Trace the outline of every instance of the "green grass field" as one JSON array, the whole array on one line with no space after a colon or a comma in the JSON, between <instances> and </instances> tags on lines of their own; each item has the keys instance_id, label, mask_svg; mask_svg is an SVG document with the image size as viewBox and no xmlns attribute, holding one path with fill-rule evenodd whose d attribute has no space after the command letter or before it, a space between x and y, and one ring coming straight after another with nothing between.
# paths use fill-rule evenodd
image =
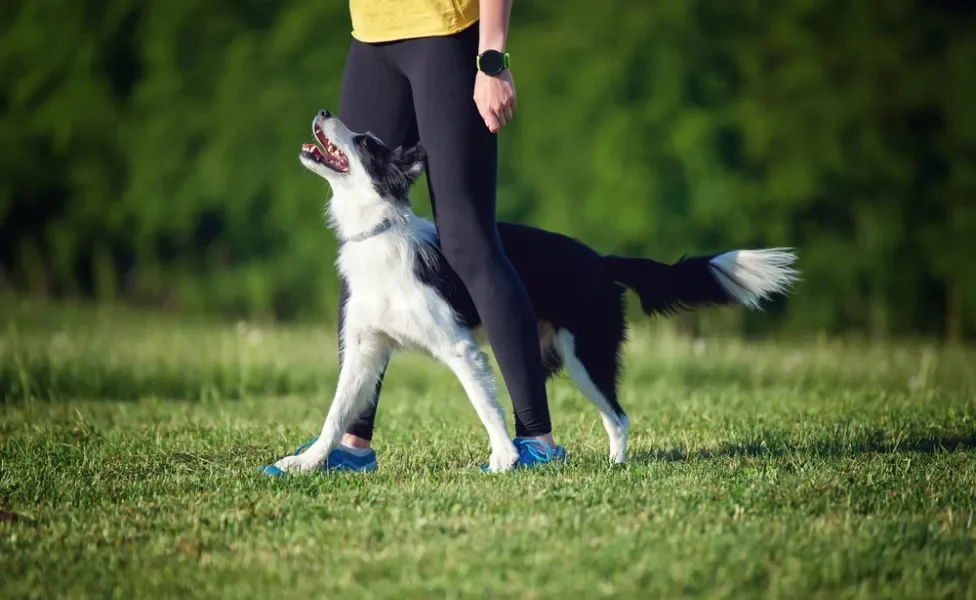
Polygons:
<instances>
[{"instance_id":1,"label":"green grass field","mask_svg":"<svg viewBox=\"0 0 976 600\"><path fill-rule=\"evenodd\" d=\"M336 371L334 335L328 329L218 325L76 309L48 310L7 302L0 313L0 597L12 597L431 597L530 598L583 597L976 598L976 351L915 344L878 346L823 341L750 343L713 339L700 346L666 332L638 329L628 347L622 401L632 421L630 462L621 468L607 465L607 441L597 413L565 378L549 385L556 437L570 453L570 463L505 475L486 475L476 469L488 458L487 436L458 384L444 368L423 357L398 356L389 373L378 417L379 472L366 475L318 475L272 480L256 472L318 432L331 400Z\"/></svg>"}]
</instances>

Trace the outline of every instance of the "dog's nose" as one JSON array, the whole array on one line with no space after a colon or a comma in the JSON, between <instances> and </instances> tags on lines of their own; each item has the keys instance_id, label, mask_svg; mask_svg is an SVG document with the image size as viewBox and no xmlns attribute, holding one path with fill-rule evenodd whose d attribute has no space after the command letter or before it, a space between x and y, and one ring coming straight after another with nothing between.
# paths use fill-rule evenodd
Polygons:
<instances>
[{"instance_id":1,"label":"dog's nose","mask_svg":"<svg viewBox=\"0 0 976 600\"><path fill-rule=\"evenodd\" d=\"M327 110L321 110L319 114L323 119L327 119L332 118L333 115Z\"/></svg>"}]
</instances>

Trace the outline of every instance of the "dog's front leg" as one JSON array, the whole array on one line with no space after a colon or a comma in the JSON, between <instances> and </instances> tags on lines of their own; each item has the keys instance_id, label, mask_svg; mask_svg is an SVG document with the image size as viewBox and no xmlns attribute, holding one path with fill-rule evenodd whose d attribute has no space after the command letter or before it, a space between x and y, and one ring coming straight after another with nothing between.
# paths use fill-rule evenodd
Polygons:
<instances>
[{"instance_id":1,"label":"dog's front leg","mask_svg":"<svg viewBox=\"0 0 976 600\"><path fill-rule=\"evenodd\" d=\"M344 336L344 360L340 371L334 398L320 435L316 441L299 455L287 457L277 462L275 466L284 471L295 472L307 472L318 468L338 444L344 431L351 421L364 410L371 397L382 370L388 361L393 347L386 336L372 332L352 332Z\"/></svg>"},{"instance_id":2,"label":"dog's front leg","mask_svg":"<svg viewBox=\"0 0 976 600\"><path fill-rule=\"evenodd\" d=\"M510 471L516 467L519 456L518 452L508 434L503 410L497 399L497 387L495 378L486 356L478 347L470 335L458 335L441 354L440 358L455 374L465 391L488 433L491 446L491 455L489 461L489 467L492 472Z\"/></svg>"}]
</instances>

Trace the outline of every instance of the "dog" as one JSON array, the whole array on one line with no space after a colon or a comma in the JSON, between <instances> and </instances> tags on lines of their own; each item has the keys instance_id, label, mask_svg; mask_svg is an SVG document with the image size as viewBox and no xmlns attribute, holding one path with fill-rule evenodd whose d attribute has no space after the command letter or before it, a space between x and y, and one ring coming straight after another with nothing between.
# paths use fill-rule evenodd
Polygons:
<instances>
[{"instance_id":1,"label":"dog","mask_svg":"<svg viewBox=\"0 0 976 600\"><path fill-rule=\"evenodd\" d=\"M466 289L440 252L435 224L413 214L407 194L426 166L423 145L391 148L371 133L350 131L340 119L323 109L313 119L312 132L316 143L304 144L299 158L304 167L327 181L333 193L326 210L327 223L340 240L336 267L349 288L345 322L338 339L344 355L332 404L318 439L301 453L281 459L274 465L285 472L307 472L317 469L337 445L348 424L367 406L383 368L395 350L420 351L447 365L457 377L487 431L490 444L489 472L504 472L517 467L518 453L508 433L494 374L475 336L481 322ZM685 258L671 265L645 258L603 255L576 239L530 226L500 222L497 227L504 249L527 289L538 321L542 356L549 378L564 369L578 388L598 409L609 438L609 460L625 463L629 420L618 399L617 387L622 345L626 338L625 290L636 291L644 314L668 316L680 310L737 303L753 310L775 295L788 293L799 273L790 265L797 259L791 248L729 251L715 255Z\"/></svg>"}]
</instances>

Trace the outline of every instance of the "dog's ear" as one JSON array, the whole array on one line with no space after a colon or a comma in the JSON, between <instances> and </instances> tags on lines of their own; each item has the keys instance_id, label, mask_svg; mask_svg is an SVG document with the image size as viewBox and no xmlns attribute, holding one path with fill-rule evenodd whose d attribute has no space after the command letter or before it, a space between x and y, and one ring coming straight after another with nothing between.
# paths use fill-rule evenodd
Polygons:
<instances>
[{"instance_id":1,"label":"dog's ear","mask_svg":"<svg viewBox=\"0 0 976 600\"><path fill-rule=\"evenodd\" d=\"M426 152L422 145L419 143L409 148L397 147L393 152L391 161L395 164L411 183L419 177L423 172L425 168Z\"/></svg>"}]
</instances>

